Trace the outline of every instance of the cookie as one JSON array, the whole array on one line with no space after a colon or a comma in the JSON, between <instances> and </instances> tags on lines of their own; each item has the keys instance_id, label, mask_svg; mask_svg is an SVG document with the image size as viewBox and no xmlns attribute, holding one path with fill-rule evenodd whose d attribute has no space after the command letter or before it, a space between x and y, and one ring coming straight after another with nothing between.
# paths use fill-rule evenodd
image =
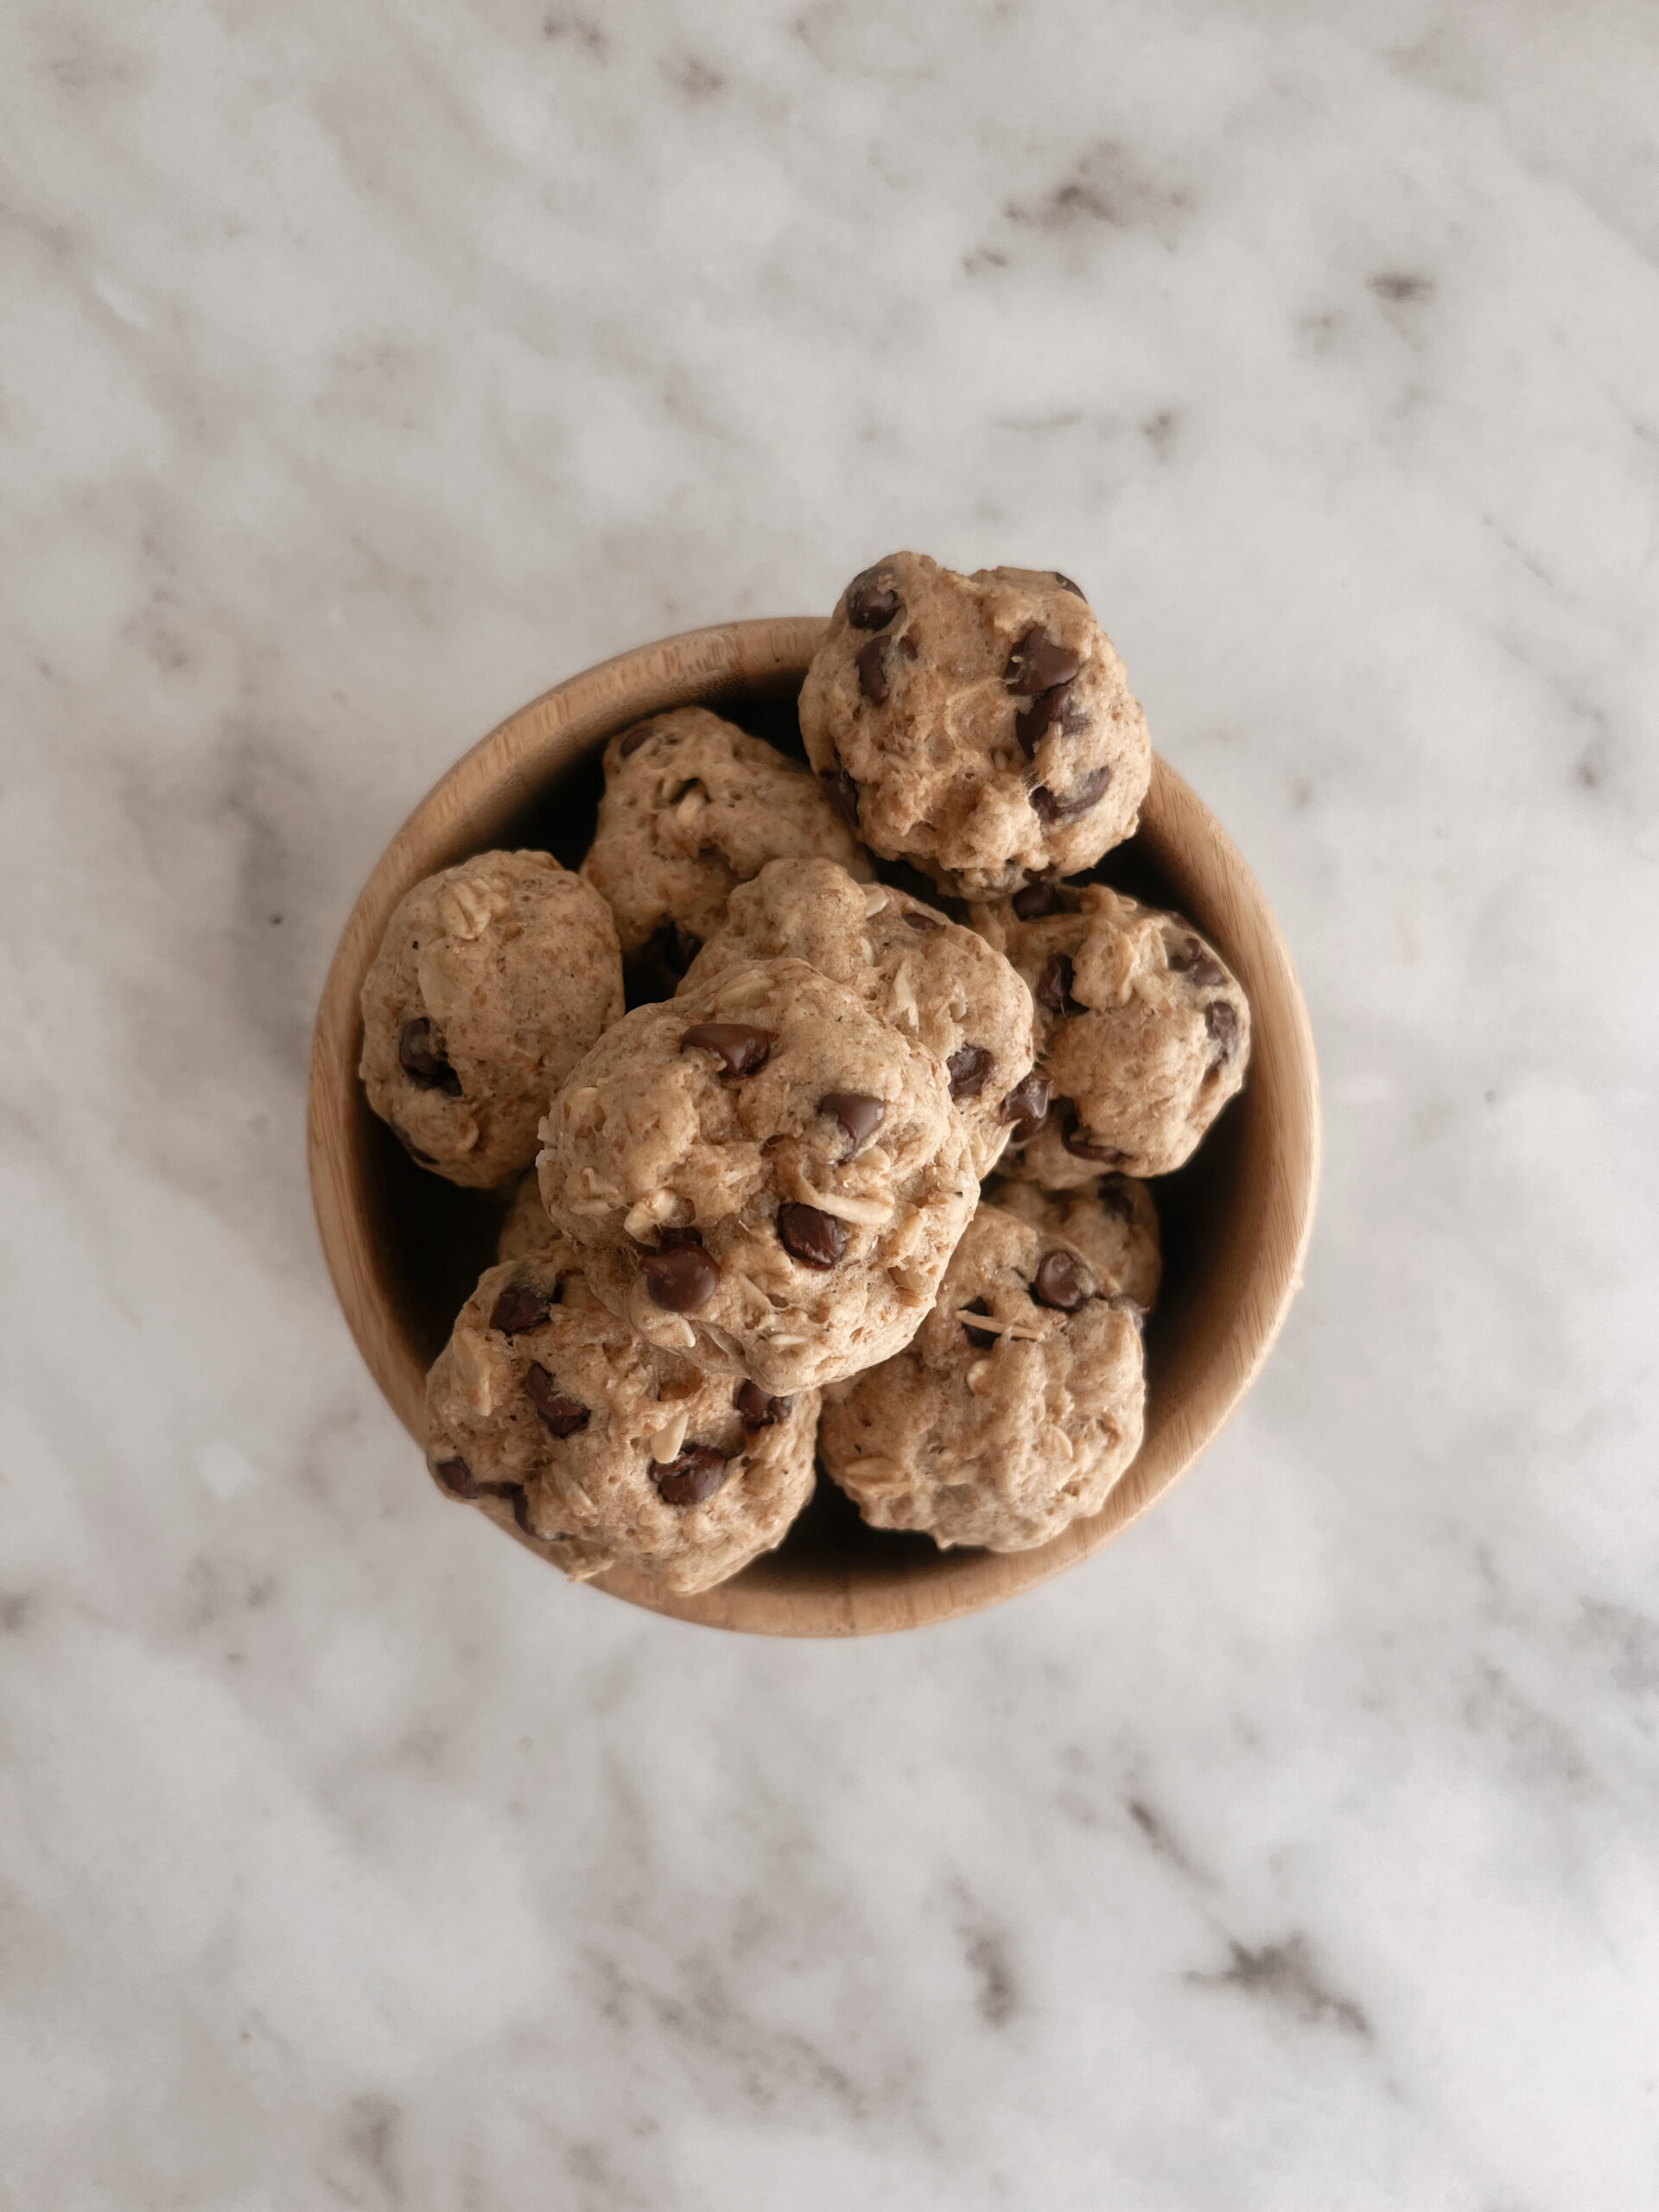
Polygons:
<instances>
[{"instance_id":1,"label":"cookie","mask_svg":"<svg viewBox=\"0 0 1659 2212\"><path fill-rule=\"evenodd\" d=\"M853 833L816 779L771 747L700 707L657 715L610 739L604 753L605 783L595 836L581 874L610 904L636 995L666 996L723 918L729 893L775 858L810 855L828 856L862 876L870 872Z\"/></svg>"},{"instance_id":2,"label":"cookie","mask_svg":"<svg viewBox=\"0 0 1659 2212\"><path fill-rule=\"evenodd\" d=\"M484 853L417 883L396 908L361 991L364 1038L359 1071L370 1103L420 1164L464 1186L491 1187L507 1181L534 1162L538 1121L569 1069L623 1009L621 962L611 912L597 893L544 852Z\"/></svg>"},{"instance_id":3,"label":"cookie","mask_svg":"<svg viewBox=\"0 0 1659 2212\"><path fill-rule=\"evenodd\" d=\"M1151 1192L1144 1181L1111 1173L1065 1192L1045 1192L1033 1184L997 1176L984 1186L983 1198L1015 1215L1052 1239L1065 1240L1083 1255L1104 1292L1128 1297L1145 1314L1155 1305L1162 1269L1158 1218Z\"/></svg>"},{"instance_id":4,"label":"cookie","mask_svg":"<svg viewBox=\"0 0 1659 2212\"><path fill-rule=\"evenodd\" d=\"M496 1256L501 1263L549 1249L558 1242L559 1234L550 1219L542 1198L537 1172L532 1167L520 1179L498 1233Z\"/></svg>"},{"instance_id":5,"label":"cookie","mask_svg":"<svg viewBox=\"0 0 1659 2212\"><path fill-rule=\"evenodd\" d=\"M1143 1360L1138 1315L1131 1302L1108 1296L1078 1249L997 1206L982 1203L952 1257L933 1309L911 1346L893 1359L826 1392L818 1445L823 1465L873 1527L927 1531L944 1549L961 1543L1009 1552L1046 1542L1077 1517L1096 1512L1139 1449L1143 1429Z\"/></svg>"},{"instance_id":6,"label":"cookie","mask_svg":"<svg viewBox=\"0 0 1659 2212\"><path fill-rule=\"evenodd\" d=\"M512 1522L574 1580L622 1566L671 1592L706 1590L778 1544L811 1492L818 1400L810 1390L782 1399L650 1346L592 1294L574 1246L558 1239L546 1249L488 1269L468 1300L428 1379L429 1466L446 1494L475 1504L502 1525Z\"/></svg>"},{"instance_id":7,"label":"cookie","mask_svg":"<svg viewBox=\"0 0 1659 2212\"><path fill-rule=\"evenodd\" d=\"M797 958L779 958L734 968L673 1001L639 1007L607 1033L574 1071L543 1122L543 1192L551 1218L583 1247L588 1275L601 1299L654 1344L786 1394L846 1375L897 1351L920 1324L978 1195L968 1138L939 1062L881 1024L858 996Z\"/></svg>"},{"instance_id":8,"label":"cookie","mask_svg":"<svg viewBox=\"0 0 1659 2212\"><path fill-rule=\"evenodd\" d=\"M1136 1177L1164 1174L1181 1166L1244 1080L1250 1046L1250 1014L1243 991L1211 948L1180 917L1141 905L1100 885L1080 890L1046 886L1021 900L1026 916L1006 906L976 906L972 918L993 944L1006 954L1032 988L1044 1038L1039 1071L1049 1086L1049 1104L1017 1122L1002 1171L1052 1191L1082 1185L1109 1166Z\"/></svg>"},{"instance_id":9,"label":"cookie","mask_svg":"<svg viewBox=\"0 0 1659 2212\"><path fill-rule=\"evenodd\" d=\"M977 1173L988 1173L1003 1148L1014 1116L1005 1104L1032 1070L1038 1046L1030 991L1008 963L976 933L899 889L856 880L832 860L807 859L770 862L753 880L733 891L723 924L694 962L681 990L688 994L734 967L781 955L795 956L856 993L881 1021L931 1052L946 1067L951 1096L969 1130Z\"/></svg>"},{"instance_id":10,"label":"cookie","mask_svg":"<svg viewBox=\"0 0 1659 2212\"><path fill-rule=\"evenodd\" d=\"M1076 586L1053 572L997 568L963 576L907 551L861 573L844 593L810 667L800 697L800 722L809 759L867 845L887 858L907 860L944 888L976 899L1009 895L1033 880L1079 872L1134 831L1150 776L1151 753L1145 722L1114 649Z\"/></svg>"}]
</instances>

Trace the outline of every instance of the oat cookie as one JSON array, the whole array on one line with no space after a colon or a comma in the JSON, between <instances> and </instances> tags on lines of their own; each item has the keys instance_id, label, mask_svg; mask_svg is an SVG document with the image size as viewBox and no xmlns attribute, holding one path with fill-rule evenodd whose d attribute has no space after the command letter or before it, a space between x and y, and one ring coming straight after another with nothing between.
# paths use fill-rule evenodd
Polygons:
<instances>
[{"instance_id":1,"label":"oat cookie","mask_svg":"<svg viewBox=\"0 0 1659 2212\"><path fill-rule=\"evenodd\" d=\"M505 1183L535 1160L537 1122L569 1070L622 1010L621 963L612 915L599 894L544 852L484 853L417 883L396 908L361 991L364 1039L359 1071L371 1104L420 1163L458 1184L485 1188Z\"/></svg>"},{"instance_id":2,"label":"oat cookie","mask_svg":"<svg viewBox=\"0 0 1659 2212\"><path fill-rule=\"evenodd\" d=\"M810 760L868 845L888 859L906 859L945 888L979 899L1008 895L1034 879L1079 872L1135 830L1152 766L1147 730L1116 652L1077 587L1054 572L997 569L960 576L922 556L904 551L861 573L844 593L809 670L800 698L800 723Z\"/></svg>"},{"instance_id":3,"label":"oat cookie","mask_svg":"<svg viewBox=\"0 0 1659 2212\"><path fill-rule=\"evenodd\" d=\"M1069 1243L1084 1255L1104 1293L1128 1297L1145 1314L1155 1305L1162 1269L1158 1217L1148 1185L1127 1176L1109 1173L1068 1192L1046 1192L1030 1183L997 1176L984 1186L984 1199L1016 1216L1051 1238Z\"/></svg>"},{"instance_id":4,"label":"oat cookie","mask_svg":"<svg viewBox=\"0 0 1659 2212\"><path fill-rule=\"evenodd\" d=\"M946 1067L951 1094L969 1131L977 1173L988 1173L1003 1148L1020 1102L1010 1111L1005 1103L1030 1073L1037 1051L1035 1019L1028 988L1008 963L976 933L899 889L856 880L832 860L811 859L771 861L753 880L733 891L724 922L691 966L681 990L689 993L733 967L790 954L855 991L883 1022L930 1051Z\"/></svg>"},{"instance_id":5,"label":"oat cookie","mask_svg":"<svg viewBox=\"0 0 1659 2212\"><path fill-rule=\"evenodd\" d=\"M1033 992L1044 1038L1039 1069L1052 1094L1045 1116L1033 1113L1017 1124L1002 1171L1053 1191L1087 1183L1105 1166L1137 1176L1161 1175L1181 1166L1244 1079L1250 1045L1250 1014L1243 991L1211 948L1179 916L1145 906L1101 885L1077 890L1049 886L1021 900L1026 917L1007 906L976 906L973 920L1020 972Z\"/></svg>"},{"instance_id":6,"label":"oat cookie","mask_svg":"<svg viewBox=\"0 0 1659 2212\"><path fill-rule=\"evenodd\" d=\"M779 1542L813 1489L817 1393L776 1397L730 1374L709 1375L683 1357L649 1346L592 1294L575 1247L557 1239L550 1247L486 1272L428 1378L429 1465L443 1490L518 1528L574 1580L621 1565L674 1592L706 1590Z\"/></svg>"},{"instance_id":7,"label":"oat cookie","mask_svg":"<svg viewBox=\"0 0 1659 2212\"><path fill-rule=\"evenodd\" d=\"M863 876L870 871L854 836L816 779L771 747L700 707L654 716L612 738L605 750L605 785L594 839L581 873L611 904L625 957L638 987L669 996L700 945L721 924L731 891L774 858L824 855Z\"/></svg>"},{"instance_id":8,"label":"oat cookie","mask_svg":"<svg viewBox=\"0 0 1659 2212\"><path fill-rule=\"evenodd\" d=\"M954 1255L933 1309L912 1344L894 1358L826 1392L818 1447L824 1467L873 1527L926 1530L943 1548L963 1543L1009 1552L1044 1543L1078 1516L1096 1512L1139 1449L1143 1428L1143 1362L1138 1313L1129 1301L1107 1296L1077 1248L992 1205L982 1205Z\"/></svg>"},{"instance_id":9,"label":"oat cookie","mask_svg":"<svg viewBox=\"0 0 1659 2212\"><path fill-rule=\"evenodd\" d=\"M735 968L674 1001L639 1007L607 1033L573 1072L543 1122L543 1197L555 1223L583 1247L588 1278L600 1296L651 1342L786 1394L855 1371L899 1350L920 1324L978 1195L968 1138L940 1063L880 1023L856 995L797 958L778 958Z\"/></svg>"}]
</instances>

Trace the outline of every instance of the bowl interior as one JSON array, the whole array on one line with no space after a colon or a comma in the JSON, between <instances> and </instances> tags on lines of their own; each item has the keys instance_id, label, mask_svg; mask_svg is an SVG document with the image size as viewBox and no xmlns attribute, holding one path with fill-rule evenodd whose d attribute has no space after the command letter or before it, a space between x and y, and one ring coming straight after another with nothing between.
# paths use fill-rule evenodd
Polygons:
<instances>
[{"instance_id":1,"label":"bowl interior","mask_svg":"<svg viewBox=\"0 0 1659 2212\"><path fill-rule=\"evenodd\" d=\"M1290 963L1258 889L1229 842L1181 780L1159 762L1138 836L1105 857L1094 876L1150 903L1179 909L1217 944L1252 999L1255 1043L1249 1078L1185 1169L1154 1182L1165 1249L1164 1291L1147 1325L1147 1408L1143 1451L1101 1512L1033 1552L939 1552L928 1537L871 1530L826 1478L779 1548L715 1590L692 1598L665 1596L620 1570L594 1586L683 1618L764 1632L823 1635L910 1625L979 1609L1059 1572L1119 1533L1187 1467L1218 1429L1266 1354L1294 1285L1312 1214L1318 1147L1317 1094L1311 1043ZM590 842L601 781L599 756L606 736L645 713L696 697L791 756L804 759L794 711L814 625L730 625L729 634L782 630L772 653L739 651L736 666L690 671L666 699L660 683L629 683L574 716L563 742L548 743L549 707L588 680L582 677L514 716L439 784L389 849L346 929L320 1016L312 1100L313 1175L324 1241L338 1288L370 1365L406 1426L423 1434L418 1386L481 1270L492 1262L503 1202L421 1171L367 1106L354 1071L361 1037L355 998L391 906L421 874L491 846L543 848L575 868ZM938 893L901 869L878 870L936 899Z\"/></svg>"}]
</instances>

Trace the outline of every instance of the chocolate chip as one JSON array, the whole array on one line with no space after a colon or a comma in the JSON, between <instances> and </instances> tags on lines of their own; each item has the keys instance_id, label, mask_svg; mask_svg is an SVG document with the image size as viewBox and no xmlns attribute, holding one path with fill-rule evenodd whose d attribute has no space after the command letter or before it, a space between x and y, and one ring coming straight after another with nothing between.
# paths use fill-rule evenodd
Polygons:
<instances>
[{"instance_id":1,"label":"chocolate chip","mask_svg":"<svg viewBox=\"0 0 1659 2212\"><path fill-rule=\"evenodd\" d=\"M1069 955L1057 952L1050 957L1040 974L1035 993L1039 1004L1054 1016L1084 1011L1073 998L1074 962Z\"/></svg>"},{"instance_id":2,"label":"chocolate chip","mask_svg":"<svg viewBox=\"0 0 1659 2212\"><path fill-rule=\"evenodd\" d=\"M668 1312L683 1314L698 1310L714 1297L721 1281L719 1267L699 1246L687 1243L644 1255L640 1263L653 1303Z\"/></svg>"},{"instance_id":3,"label":"chocolate chip","mask_svg":"<svg viewBox=\"0 0 1659 2212\"><path fill-rule=\"evenodd\" d=\"M1057 1249L1044 1255L1039 1263L1032 1286L1032 1296L1040 1305L1067 1313L1076 1312L1094 1295L1096 1285L1088 1268L1075 1254Z\"/></svg>"},{"instance_id":4,"label":"chocolate chip","mask_svg":"<svg viewBox=\"0 0 1659 2212\"><path fill-rule=\"evenodd\" d=\"M1027 1141L1044 1125L1049 1111L1051 1091L1050 1077L1034 1070L1006 1096L1001 1109L1001 1121L1014 1124L1011 1141L1019 1145Z\"/></svg>"},{"instance_id":5,"label":"chocolate chip","mask_svg":"<svg viewBox=\"0 0 1659 2212\"><path fill-rule=\"evenodd\" d=\"M456 1456L432 1464L432 1471L435 1479L447 1493L458 1499L469 1500L478 1496L478 1488L464 1459Z\"/></svg>"},{"instance_id":6,"label":"chocolate chip","mask_svg":"<svg viewBox=\"0 0 1659 2212\"><path fill-rule=\"evenodd\" d=\"M1219 1065L1230 1058L1236 1046L1238 1033L1237 1016L1234 1007L1224 999L1211 1003L1205 1011L1206 1029L1217 1047L1212 1064Z\"/></svg>"},{"instance_id":7,"label":"chocolate chip","mask_svg":"<svg viewBox=\"0 0 1659 2212\"><path fill-rule=\"evenodd\" d=\"M800 1263L819 1272L833 1268L844 1255L849 1235L844 1223L811 1205L789 1202L779 1206L777 1219L778 1235L785 1249Z\"/></svg>"},{"instance_id":8,"label":"chocolate chip","mask_svg":"<svg viewBox=\"0 0 1659 2212\"><path fill-rule=\"evenodd\" d=\"M516 1523L521 1531L537 1541L550 1541L535 1526L531 1517L527 1492L522 1484L501 1485L502 1493L511 1497L513 1516Z\"/></svg>"},{"instance_id":9,"label":"chocolate chip","mask_svg":"<svg viewBox=\"0 0 1659 2212\"><path fill-rule=\"evenodd\" d=\"M728 1076L736 1077L753 1073L765 1065L775 1039L775 1033L747 1024L709 1022L693 1026L683 1034L679 1049L708 1049L721 1060Z\"/></svg>"},{"instance_id":10,"label":"chocolate chip","mask_svg":"<svg viewBox=\"0 0 1659 2212\"><path fill-rule=\"evenodd\" d=\"M859 785L844 769L838 767L821 772L820 779L833 806L846 823L856 832L859 829Z\"/></svg>"},{"instance_id":11,"label":"chocolate chip","mask_svg":"<svg viewBox=\"0 0 1659 2212\"><path fill-rule=\"evenodd\" d=\"M1031 883L1014 895L1011 902L1014 912L1023 920L1032 920L1047 916L1057 911L1061 904L1058 887L1052 880L1039 880Z\"/></svg>"},{"instance_id":12,"label":"chocolate chip","mask_svg":"<svg viewBox=\"0 0 1659 2212\"><path fill-rule=\"evenodd\" d=\"M988 1081L995 1065L994 1056L988 1049L971 1045L964 1045L947 1058L946 1065L950 1079L950 1096L953 1100L972 1099L979 1096Z\"/></svg>"},{"instance_id":13,"label":"chocolate chip","mask_svg":"<svg viewBox=\"0 0 1659 2212\"><path fill-rule=\"evenodd\" d=\"M587 1427L592 1416L587 1405L561 1392L553 1376L539 1365L531 1364L524 1376L524 1389L548 1427L555 1436L563 1440Z\"/></svg>"},{"instance_id":14,"label":"chocolate chip","mask_svg":"<svg viewBox=\"0 0 1659 2212\"><path fill-rule=\"evenodd\" d=\"M489 1327L509 1337L538 1328L546 1321L554 1299L545 1291L526 1280L511 1281L499 1294L490 1317Z\"/></svg>"},{"instance_id":15,"label":"chocolate chip","mask_svg":"<svg viewBox=\"0 0 1659 2212\"><path fill-rule=\"evenodd\" d=\"M617 756L620 760L629 758L656 732L658 726L654 721L647 721L638 725L625 736L617 748Z\"/></svg>"},{"instance_id":16,"label":"chocolate chip","mask_svg":"<svg viewBox=\"0 0 1659 2212\"><path fill-rule=\"evenodd\" d=\"M1016 718L1015 734L1026 759L1033 760L1038 746L1051 727L1058 723L1063 734L1077 734L1089 728L1090 717L1086 710L1076 702L1071 684L1063 684L1045 692L1033 700L1030 707Z\"/></svg>"},{"instance_id":17,"label":"chocolate chip","mask_svg":"<svg viewBox=\"0 0 1659 2212\"><path fill-rule=\"evenodd\" d=\"M842 1159L848 1160L874 1132L885 1119L886 1105L880 1099L864 1094L837 1092L825 1095L818 1102L818 1110L838 1122L849 1140Z\"/></svg>"},{"instance_id":18,"label":"chocolate chip","mask_svg":"<svg viewBox=\"0 0 1659 2212\"><path fill-rule=\"evenodd\" d=\"M877 569L863 572L849 586L847 596L848 621L854 628L874 632L885 628L899 611L900 602L897 591L893 588L890 574Z\"/></svg>"},{"instance_id":19,"label":"chocolate chip","mask_svg":"<svg viewBox=\"0 0 1659 2212\"><path fill-rule=\"evenodd\" d=\"M1057 583L1067 592L1086 601L1086 595L1082 589L1072 579L1056 570L1053 574Z\"/></svg>"},{"instance_id":20,"label":"chocolate chip","mask_svg":"<svg viewBox=\"0 0 1659 2212\"><path fill-rule=\"evenodd\" d=\"M397 1048L400 1065L407 1074L423 1087L438 1089L454 1098L462 1095L461 1079L445 1058L442 1037L425 1018L406 1021L400 1032Z\"/></svg>"},{"instance_id":21,"label":"chocolate chip","mask_svg":"<svg viewBox=\"0 0 1659 2212\"><path fill-rule=\"evenodd\" d=\"M995 1348L998 1339L996 1333L976 1330L964 1322L963 1325L970 1344L978 1349L988 1350ZM982 1297L970 1302L963 1310L989 1316L992 1309Z\"/></svg>"},{"instance_id":22,"label":"chocolate chip","mask_svg":"<svg viewBox=\"0 0 1659 2212\"><path fill-rule=\"evenodd\" d=\"M664 1503L677 1506L691 1506L708 1501L721 1488L729 1472L728 1462L720 1452L708 1445L689 1445L671 1463L650 1465L651 1478Z\"/></svg>"},{"instance_id":23,"label":"chocolate chip","mask_svg":"<svg viewBox=\"0 0 1659 2212\"><path fill-rule=\"evenodd\" d=\"M778 1396L766 1395L750 1379L740 1384L734 1395L734 1405L746 1429L755 1430L777 1425L788 1417L792 1409L793 1396Z\"/></svg>"},{"instance_id":24,"label":"chocolate chip","mask_svg":"<svg viewBox=\"0 0 1659 2212\"><path fill-rule=\"evenodd\" d=\"M887 672L887 639L878 635L865 645L855 657L861 694L869 702L878 706L886 702L890 696Z\"/></svg>"},{"instance_id":25,"label":"chocolate chip","mask_svg":"<svg viewBox=\"0 0 1659 2212\"><path fill-rule=\"evenodd\" d=\"M1103 766L1092 772L1067 799L1058 798L1044 785L1034 786L1029 795L1033 810L1044 822L1050 824L1073 820L1091 809L1103 794L1110 779L1110 766Z\"/></svg>"},{"instance_id":26,"label":"chocolate chip","mask_svg":"<svg viewBox=\"0 0 1659 2212\"><path fill-rule=\"evenodd\" d=\"M941 918L923 911L908 910L901 916L905 925L918 932L933 931L945 925Z\"/></svg>"},{"instance_id":27,"label":"chocolate chip","mask_svg":"<svg viewBox=\"0 0 1659 2212\"><path fill-rule=\"evenodd\" d=\"M1067 1101L1064 1116L1062 1138L1064 1148L1073 1156L1110 1166L1121 1163L1128 1155L1120 1148L1095 1141L1091 1133L1082 1126L1075 1104Z\"/></svg>"},{"instance_id":28,"label":"chocolate chip","mask_svg":"<svg viewBox=\"0 0 1659 2212\"><path fill-rule=\"evenodd\" d=\"M1198 988L1211 988L1222 985L1227 981L1224 971L1197 937L1189 937L1168 958L1167 965L1173 972L1183 974Z\"/></svg>"},{"instance_id":29,"label":"chocolate chip","mask_svg":"<svg viewBox=\"0 0 1659 2212\"><path fill-rule=\"evenodd\" d=\"M1039 626L1028 630L1013 649L1005 671L1005 687L1013 696L1031 697L1071 683L1081 667L1080 657Z\"/></svg>"}]
</instances>

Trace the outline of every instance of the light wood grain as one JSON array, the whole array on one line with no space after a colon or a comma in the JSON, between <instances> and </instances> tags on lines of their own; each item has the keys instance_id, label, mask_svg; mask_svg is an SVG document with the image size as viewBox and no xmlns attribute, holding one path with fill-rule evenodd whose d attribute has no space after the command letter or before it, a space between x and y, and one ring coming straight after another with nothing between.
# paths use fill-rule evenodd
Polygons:
<instances>
[{"instance_id":1,"label":"light wood grain","mask_svg":"<svg viewBox=\"0 0 1659 2212\"><path fill-rule=\"evenodd\" d=\"M1261 1369L1298 1285L1313 1219L1320 1160L1318 1082L1312 1037L1290 957L1261 891L1231 841L1186 784L1159 760L1129 862L1148 862L1243 982L1253 1008L1253 1052L1248 1083L1186 1171L1156 1185L1172 1254L1165 1297L1148 1326L1148 1417L1142 1451L1102 1511L1039 1548L1018 1554L937 1553L929 1543L840 1525L819 1539L810 1516L781 1550L715 1590L691 1598L667 1597L620 1570L592 1585L620 1599L708 1625L768 1634L830 1637L882 1632L961 1617L1047 1580L1107 1544L1160 1497L1209 1446ZM346 922L322 994L315 1038L307 1121L312 1191L325 1255L346 1319L371 1372L406 1428L424 1443L423 1375L460 1294L446 1306L429 1268L411 1262L408 1221L430 1206L427 1249L442 1250L448 1209L468 1203L404 1166L358 1084L360 985L396 903L420 877L509 838L616 729L648 714L699 699L717 707L792 696L823 625L803 616L717 626L644 646L575 677L519 710L458 761L415 810L386 849ZM505 1510L497 1524L523 1541Z\"/></svg>"}]
</instances>

